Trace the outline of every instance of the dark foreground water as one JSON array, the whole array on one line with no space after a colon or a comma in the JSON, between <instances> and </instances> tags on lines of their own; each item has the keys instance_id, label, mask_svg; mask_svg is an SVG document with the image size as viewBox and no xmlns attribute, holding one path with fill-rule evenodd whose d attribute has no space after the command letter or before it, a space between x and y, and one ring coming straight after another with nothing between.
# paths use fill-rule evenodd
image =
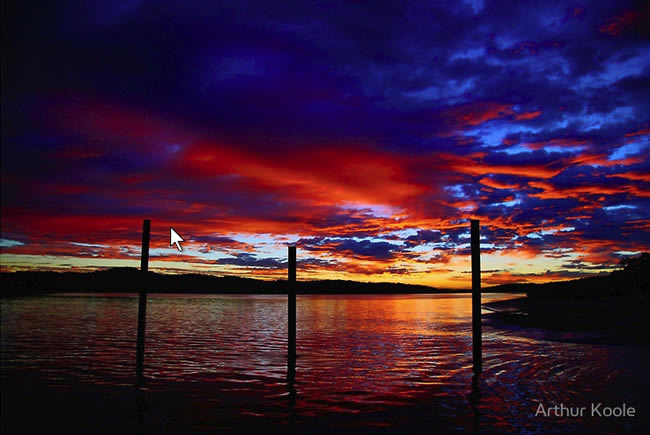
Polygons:
<instances>
[{"instance_id":1,"label":"dark foreground water","mask_svg":"<svg viewBox=\"0 0 650 435\"><path fill-rule=\"evenodd\" d=\"M286 297L241 295L149 295L145 359L147 387L138 391L133 387L137 314L136 295L59 295L1 300L2 433L51 432L56 429L82 433L200 433L239 432L249 429L265 432L374 432L435 433L461 431L545 433L552 432L649 433L650 353L648 346L574 343L545 340L540 332L484 325L484 371L476 387L472 388L471 355L471 299L470 295L354 296L298 296L297 361L295 385L287 384L286 353ZM634 407L635 417L592 416L592 402L602 414L605 407ZM577 409L584 406L583 417L557 416L546 410L554 405ZM513 296L484 295L485 302Z\"/></svg>"}]
</instances>

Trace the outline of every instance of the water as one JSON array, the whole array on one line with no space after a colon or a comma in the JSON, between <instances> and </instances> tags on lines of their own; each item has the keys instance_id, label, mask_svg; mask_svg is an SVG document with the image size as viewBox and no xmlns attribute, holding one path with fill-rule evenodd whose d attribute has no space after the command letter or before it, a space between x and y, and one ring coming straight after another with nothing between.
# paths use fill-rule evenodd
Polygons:
<instances>
[{"instance_id":1,"label":"water","mask_svg":"<svg viewBox=\"0 0 650 435\"><path fill-rule=\"evenodd\" d=\"M297 359L295 386L287 385L286 297L245 295L149 295L145 364L146 388L138 392L133 388L137 315L136 295L60 294L40 297L2 299L1 349L4 433L57 427L83 432L198 433L237 430L244 427L268 430L293 428L305 432L376 431L441 432L458 431L577 432L588 431L607 432L646 431L648 408L650 353L647 346L590 344L548 341L536 334L484 325L484 372L476 389L472 389L471 354L471 297L467 295L392 295L301 296L297 297ZM637 416L625 418L587 416L583 418L534 416L540 405L589 406L593 402L609 406L634 406ZM503 295L484 295L483 302L512 297Z\"/></svg>"}]
</instances>

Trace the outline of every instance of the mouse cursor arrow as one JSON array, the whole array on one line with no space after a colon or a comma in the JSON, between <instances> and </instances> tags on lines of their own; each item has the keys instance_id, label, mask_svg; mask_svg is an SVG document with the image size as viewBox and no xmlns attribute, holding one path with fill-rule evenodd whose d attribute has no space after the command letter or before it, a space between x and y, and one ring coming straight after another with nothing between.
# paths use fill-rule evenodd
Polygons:
<instances>
[{"instance_id":1,"label":"mouse cursor arrow","mask_svg":"<svg viewBox=\"0 0 650 435\"><path fill-rule=\"evenodd\" d=\"M178 234L174 229L170 227L170 246L176 244L178 251L182 251L182 248L179 242L180 242L184 241L184 239L178 235Z\"/></svg>"}]
</instances>

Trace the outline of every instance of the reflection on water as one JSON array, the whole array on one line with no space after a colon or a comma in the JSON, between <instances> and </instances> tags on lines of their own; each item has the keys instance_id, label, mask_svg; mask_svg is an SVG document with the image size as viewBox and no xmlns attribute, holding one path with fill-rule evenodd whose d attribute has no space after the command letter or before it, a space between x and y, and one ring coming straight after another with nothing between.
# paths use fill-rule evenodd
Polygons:
<instances>
[{"instance_id":1,"label":"reflection on water","mask_svg":"<svg viewBox=\"0 0 650 435\"><path fill-rule=\"evenodd\" d=\"M145 364L147 398L139 397L139 427L160 424L167 431L227 429L257 421L283 425L287 423L322 429L387 428L442 428L446 430L535 431L557 430L578 431L605 427L609 430L640 428L648 418L609 420L534 417L538 405L588 406L592 401L637 406L637 414L643 414L649 377L643 371L650 361L647 347L560 343L533 339L484 326L484 374L472 392L471 351L471 299L470 295L354 296L299 296L297 302L297 360L295 384L287 384L286 298L281 296L221 295L154 295L149 296ZM138 298L124 295L58 295L2 300L2 388L18 395L21 388L47 392L72 400L84 391L90 398L133 391ZM116 426L132 424L110 400L98 400ZM510 296L485 295L484 302ZM644 373L641 379L633 377L636 370ZM57 406L44 400L44 406Z\"/></svg>"}]
</instances>

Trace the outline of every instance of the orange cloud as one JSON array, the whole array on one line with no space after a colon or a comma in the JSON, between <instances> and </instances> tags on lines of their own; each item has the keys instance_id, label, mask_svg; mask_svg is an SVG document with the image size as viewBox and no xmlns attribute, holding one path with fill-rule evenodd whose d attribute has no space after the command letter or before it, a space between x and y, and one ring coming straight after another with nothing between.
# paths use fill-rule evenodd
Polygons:
<instances>
[{"instance_id":1,"label":"orange cloud","mask_svg":"<svg viewBox=\"0 0 650 435\"><path fill-rule=\"evenodd\" d=\"M535 111L533 112L526 112L520 113L515 116L515 120L519 121L520 120L528 120L533 119L541 115L542 111Z\"/></svg>"},{"instance_id":2,"label":"orange cloud","mask_svg":"<svg viewBox=\"0 0 650 435\"><path fill-rule=\"evenodd\" d=\"M499 119L513 114L512 105L508 104L487 101L487 102L470 103L451 107L443 112L443 118L448 120L459 126L475 126L491 120Z\"/></svg>"},{"instance_id":3,"label":"orange cloud","mask_svg":"<svg viewBox=\"0 0 650 435\"><path fill-rule=\"evenodd\" d=\"M650 173L632 172L625 172L627 173L611 174L605 176L610 178L614 177L637 181L641 181L650 182Z\"/></svg>"},{"instance_id":4,"label":"orange cloud","mask_svg":"<svg viewBox=\"0 0 650 435\"><path fill-rule=\"evenodd\" d=\"M634 164L641 163L645 160L643 157L631 157L615 160L608 160L606 154L582 154L578 156L567 160L568 164L577 166L586 165L594 165L606 167L611 167L619 165L625 166Z\"/></svg>"},{"instance_id":5,"label":"orange cloud","mask_svg":"<svg viewBox=\"0 0 650 435\"><path fill-rule=\"evenodd\" d=\"M478 162L470 158L456 158L455 155L452 161L452 168L458 172L470 175L484 175L495 174L514 175L532 178L539 178L546 179L554 177L563 171L563 168L555 169L550 168L550 165L542 165L538 166L530 165L494 165Z\"/></svg>"},{"instance_id":6,"label":"orange cloud","mask_svg":"<svg viewBox=\"0 0 650 435\"><path fill-rule=\"evenodd\" d=\"M530 181L527 186L543 190L539 193L529 193L529 196L544 199L580 198L582 198L587 195L611 195L625 193L640 197L650 197L650 190L645 190L638 187L630 185L619 186L587 185L564 188L559 188L549 183L537 181Z\"/></svg>"},{"instance_id":7,"label":"orange cloud","mask_svg":"<svg viewBox=\"0 0 650 435\"><path fill-rule=\"evenodd\" d=\"M479 180L481 184L498 189L516 189L520 187L519 185L515 184L511 184L501 183L489 177L484 177Z\"/></svg>"}]
</instances>

